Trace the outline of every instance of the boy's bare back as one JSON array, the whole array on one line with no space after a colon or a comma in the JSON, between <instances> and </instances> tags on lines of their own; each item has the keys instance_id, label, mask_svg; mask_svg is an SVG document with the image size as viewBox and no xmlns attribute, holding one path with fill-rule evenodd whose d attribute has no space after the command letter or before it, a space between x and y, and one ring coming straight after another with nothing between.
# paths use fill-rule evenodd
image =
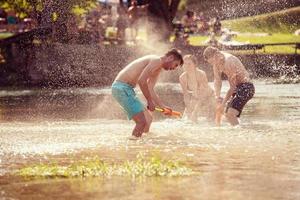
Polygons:
<instances>
[{"instance_id":1,"label":"boy's bare back","mask_svg":"<svg viewBox=\"0 0 300 200\"><path fill-rule=\"evenodd\" d=\"M127 65L125 68L120 71L115 80L116 80L127 83L135 87L138 81L140 76L146 67L147 66L151 66L148 64L152 64L156 66L160 66L161 64L161 60L159 56L153 55L148 55L135 60Z\"/></svg>"},{"instance_id":2,"label":"boy's bare back","mask_svg":"<svg viewBox=\"0 0 300 200\"><path fill-rule=\"evenodd\" d=\"M233 55L230 54L225 52L222 52L222 55L223 53L225 59L224 62L224 69L223 71L227 76L230 83L233 80L231 79L235 79L235 85L237 85L241 83L248 82L250 79L249 74L239 59Z\"/></svg>"}]
</instances>

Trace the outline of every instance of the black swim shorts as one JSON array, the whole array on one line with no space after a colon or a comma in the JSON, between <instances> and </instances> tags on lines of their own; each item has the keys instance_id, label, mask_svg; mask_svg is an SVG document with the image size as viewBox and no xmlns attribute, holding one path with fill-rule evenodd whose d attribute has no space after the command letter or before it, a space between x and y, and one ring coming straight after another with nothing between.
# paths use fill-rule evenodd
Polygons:
<instances>
[{"instance_id":1,"label":"black swim shorts","mask_svg":"<svg viewBox=\"0 0 300 200\"><path fill-rule=\"evenodd\" d=\"M229 107L233 108L239 111L239 113L237 117L241 117L240 116L242 112L243 108L249 100L253 97L255 93L255 89L253 83L247 82L248 83L243 83L238 85L236 89L236 93L233 94L232 97L231 101L228 103L226 111L227 111Z\"/></svg>"}]
</instances>

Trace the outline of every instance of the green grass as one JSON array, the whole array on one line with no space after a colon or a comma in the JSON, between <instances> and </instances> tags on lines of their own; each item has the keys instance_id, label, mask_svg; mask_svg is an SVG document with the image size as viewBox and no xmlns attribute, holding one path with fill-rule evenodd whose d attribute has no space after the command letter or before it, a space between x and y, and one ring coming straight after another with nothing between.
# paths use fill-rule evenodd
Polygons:
<instances>
[{"instance_id":1,"label":"green grass","mask_svg":"<svg viewBox=\"0 0 300 200\"><path fill-rule=\"evenodd\" d=\"M149 158L145 158L144 156L138 155L135 161L127 161L121 164L110 164L103 161L97 157L89 160L78 161L66 166L55 164L40 164L23 168L17 171L16 174L23 177L28 178L67 178L78 177L121 176L140 177L169 176L185 176L193 174L192 169L184 166L176 161L168 160L164 160L157 156L153 156Z\"/></svg>"},{"instance_id":2,"label":"green grass","mask_svg":"<svg viewBox=\"0 0 300 200\"><path fill-rule=\"evenodd\" d=\"M235 38L235 40L243 42L247 42L247 41L253 44L257 44L276 43L285 43L289 42L294 43L300 43L300 36L298 36L290 34L286 34L280 33L282 34L274 34L266 36L252 36L240 35Z\"/></svg>"},{"instance_id":3,"label":"green grass","mask_svg":"<svg viewBox=\"0 0 300 200\"><path fill-rule=\"evenodd\" d=\"M240 42L248 42L251 44L258 44L281 43L300 43L300 36L294 35L295 30L300 29L300 7L294 7L286 10L254 16L222 21L222 26L237 32L244 33L248 32L251 33L270 33L270 35L266 36L244 35L242 34L233 39ZM295 53L294 45L285 46L266 46L264 50L256 51L259 53L270 53L287 54L291 54ZM190 41L192 45L204 45L204 41L208 39L208 37L200 36L190 37Z\"/></svg>"},{"instance_id":4,"label":"green grass","mask_svg":"<svg viewBox=\"0 0 300 200\"><path fill-rule=\"evenodd\" d=\"M237 37L233 38L233 40L241 42L248 42L251 44L260 44L281 43L300 43L300 36L298 36L290 34L286 34L280 33L282 34L274 34L266 36L258 36L252 35L254 36L246 35L238 35ZM262 50L256 52L260 53L272 53L289 54L293 54L295 51L294 45L288 45L284 46L266 46L265 48L265 52ZM200 45L205 45L204 41L205 42L208 38L207 36L191 36L189 40L191 45L199 46ZM300 50L298 50L298 53L300 53Z\"/></svg>"},{"instance_id":5,"label":"green grass","mask_svg":"<svg viewBox=\"0 0 300 200\"><path fill-rule=\"evenodd\" d=\"M209 37L207 36L197 36L191 35L189 38L190 44L195 46L204 45L205 45L205 41L208 40Z\"/></svg>"},{"instance_id":6,"label":"green grass","mask_svg":"<svg viewBox=\"0 0 300 200\"><path fill-rule=\"evenodd\" d=\"M235 40L242 42L249 42L252 44L261 44L280 43L300 43L300 36L293 35L289 34L272 34L272 35L260 37L258 36L247 36L239 35ZM265 51L269 53L285 53L290 54L295 52L295 46L293 45L283 45L285 46L279 45L281 46L267 46L265 47Z\"/></svg>"},{"instance_id":7,"label":"green grass","mask_svg":"<svg viewBox=\"0 0 300 200\"><path fill-rule=\"evenodd\" d=\"M222 21L222 25L235 31L242 32L256 32L279 33L294 33L294 31L300 28L300 6L276 12L260 15L248 17L241 18L232 20L228 20Z\"/></svg>"},{"instance_id":8,"label":"green grass","mask_svg":"<svg viewBox=\"0 0 300 200\"><path fill-rule=\"evenodd\" d=\"M13 35L13 33L5 32L1 33L0 34L0 39L3 39Z\"/></svg>"}]
</instances>

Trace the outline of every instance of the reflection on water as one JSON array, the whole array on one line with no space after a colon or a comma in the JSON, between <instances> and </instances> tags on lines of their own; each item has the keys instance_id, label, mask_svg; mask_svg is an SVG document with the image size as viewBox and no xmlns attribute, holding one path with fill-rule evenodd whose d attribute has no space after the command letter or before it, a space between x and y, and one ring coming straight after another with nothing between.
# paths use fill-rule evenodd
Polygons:
<instances>
[{"instance_id":1,"label":"reflection on water","mask_svg":"<svg viewBox=\"0 0 300 200\"><path fill-rule=\"evenodd\" d=\"M2 118L0 134L0 197L18 199L124 199L300 199L300 96L299 85L271 85L256 81L256 97L250 101L243 113L241 126L233 128L226 124L221 127L215 127L202 120L197 125L183 120L159 118L153 124L149 134L138 141L131 141L127 139L133 127L133 123L126 120L122 112L108 94L109 90L88 89L52 90L5 91L0 93L1 110ZM32 180L30 181L11 176L7 173L29 164L43 162L49 162L68 163L79 158L91 157L97 155L107 161L115 163L134 159L139 152L147 153L158 152L162 157L180 160L201 174L196 176L173 178L146 178L134 180L124 177L78 179ZM180 95L164 92L164 99L168 101L179 110L183 109ZM167 86L177 93L178 85Z\"/></svg>"}]
</instances>

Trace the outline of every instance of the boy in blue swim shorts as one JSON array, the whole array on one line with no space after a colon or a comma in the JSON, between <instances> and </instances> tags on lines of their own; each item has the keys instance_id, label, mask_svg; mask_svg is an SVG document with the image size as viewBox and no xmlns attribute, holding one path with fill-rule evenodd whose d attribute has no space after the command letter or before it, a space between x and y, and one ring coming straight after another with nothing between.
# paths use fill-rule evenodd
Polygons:
<instances>
[{"instance_id":1,"label":"boy in blue swim shorts","mask_svg":"<svg viewBox=\"0 0 300 200\"><path fill-rule=\"evenodd\" d=\"M173 70L182 65L183 61L181 53L176 49L172 49L162 56L150 55L145 56L137 59L130 63L123 69L119 73L115 79L112 85L112 95L114 98L120 105L123 109L127 115L129 120L133 119L136 124L132 132L132 136L137 138L142 136L142 134L148 132L150 128L152 121L152 113L155 109L155 107L165 108L170 110L161 100L154 90L154 87L158 79L158 77L162 69L165 70ZM147 101L147 105L145 107L137 96L134 89L138 85Z\"/></svg>"},{"instance_id":2,"label":"boy in blue swim shorts","mask_svg":"<svg viewBox=\"0 0 300 200\"><path fill-rule=\"evenodd\" d=\"M134 90L134 87L126 83L119 81L115 81L112 86L112 94L114 98L115 98L125 111L129 120L131 120L134 115L136 114L144 111L144 106L137 96Z\"/></svg>"}]
</instances>

